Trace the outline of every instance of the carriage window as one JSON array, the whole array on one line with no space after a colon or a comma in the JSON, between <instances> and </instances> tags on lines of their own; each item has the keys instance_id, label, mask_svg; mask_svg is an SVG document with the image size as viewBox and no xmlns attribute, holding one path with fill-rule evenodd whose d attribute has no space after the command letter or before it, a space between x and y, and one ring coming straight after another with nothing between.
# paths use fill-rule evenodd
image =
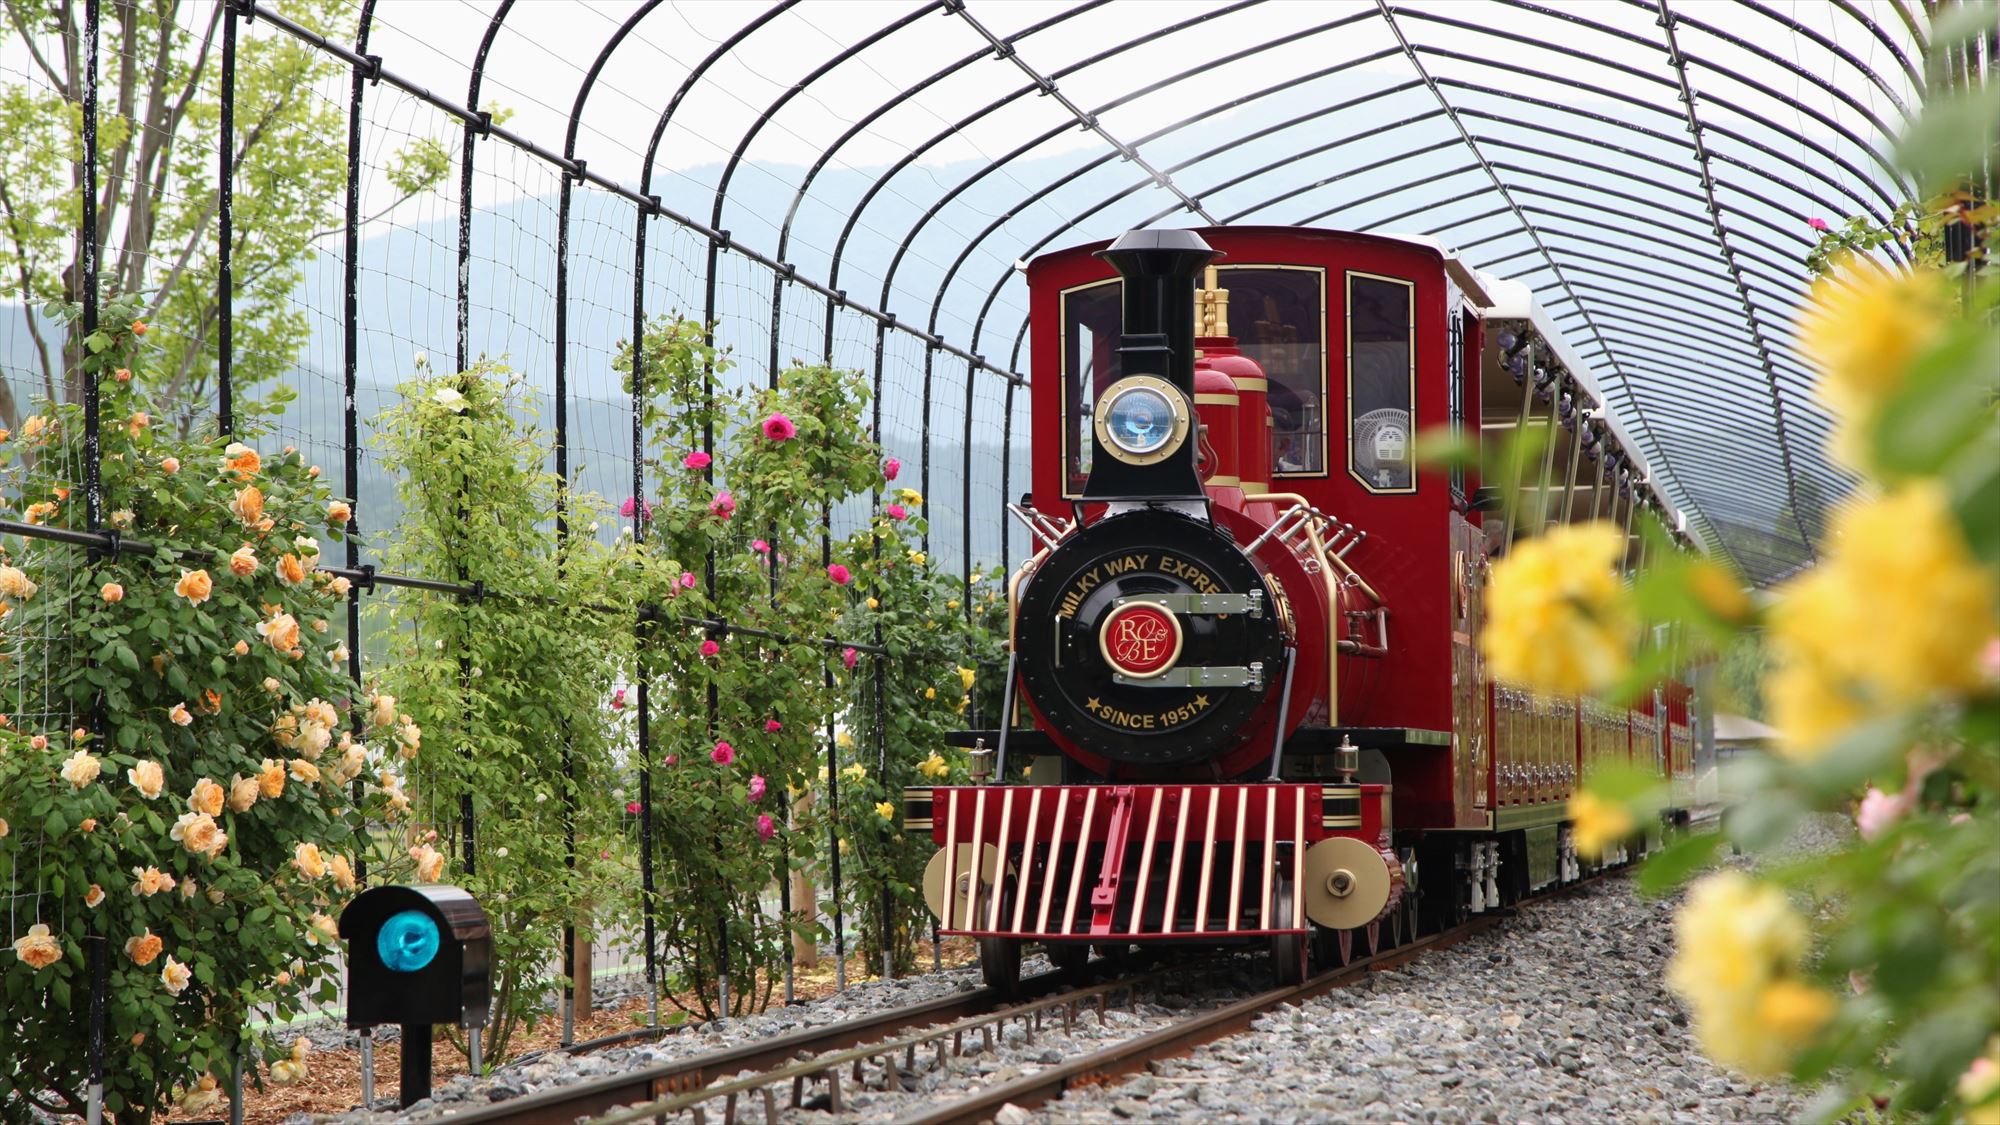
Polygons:
<instances>
[{"instance_id":1,"label":"carriage window","mask_svg":"<svg viewBox=\"0 0 2000 1125\"><path fill-rule=\"evenodd\" d=\"M1410 447L1414 418L1413 311L1414 285L1408 281L1351 273L1347 277L1349 469L1372 492L1406 492L1416 490Z\"/></svg>"},{"instance_id":2,"label":"carriage window","mask_svg":"<svg viewBox=\"0 0 2000 1125\"><path fill-rule=\"evenodd\" d=\"M1065 494L1080 496L1091 467L1094 404L1100 392L1118 378L1120 358L1117 351L1122 324L1121 283L1114 280L1067 290L1061 294L1063 411L1063 436L1066 471Z\"/></svg>"},{"instance_id":3,"label":"carriage window","mask_svg":"<svg viewBox=\"0 0 2000 1125\"><path fill-rule=\"evenodd\" d=\"M1218 283L1229 292L1229 328L1242 354L1257 362L1266 374L1273 429L1273 476L1320 476L1326 472L1325 322L1324 271L1316 268L1292 268L1245 265L1218 269Z\"/></svg>"}]
</instances>

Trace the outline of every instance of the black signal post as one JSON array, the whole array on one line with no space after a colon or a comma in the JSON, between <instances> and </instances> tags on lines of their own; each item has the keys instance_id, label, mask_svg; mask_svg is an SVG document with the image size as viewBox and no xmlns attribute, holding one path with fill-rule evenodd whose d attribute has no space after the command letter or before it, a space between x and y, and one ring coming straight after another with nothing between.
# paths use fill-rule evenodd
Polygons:
<instances>
[{"instance_id":1,"label":"black signal post","mask_svg":"<svg viewBox=\"0 0 2000 1125\"><path fill-rule=\"evenodd\" d=\"M348 942L348 1028L362 1029L384 1024L400 1024L402 1034L400 1104L404 1109L431 1095L432 1029L436 1024L456 1024L471 1031L486 1025L490 1004L491 929L485 912L468 892L453 886L429 885L420 887L388 886L373 888L357 896L342 913L338 926L340 936Z\"/></svg>"}]
</instances>

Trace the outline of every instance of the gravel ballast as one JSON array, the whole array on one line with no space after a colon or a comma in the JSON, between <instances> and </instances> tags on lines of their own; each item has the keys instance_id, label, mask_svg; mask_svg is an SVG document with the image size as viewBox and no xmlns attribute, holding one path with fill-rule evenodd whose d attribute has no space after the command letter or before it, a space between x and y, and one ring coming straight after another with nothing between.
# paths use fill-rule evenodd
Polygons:
<instances>
[{"instance_id":1,"label":"gravel ballast","mask_svg":"<svg viewBox=\"0 0 2000 1125\"><path fill-rule=\"evenodd\" d=\"M1785 1085L1753 1083L1717 1069L1698 1054L1681 1004L1664 989L1674 901L1640 898L1626 877L1614 877L1555 900L1529 906L1499 927L1299 1006L1262 1016L1251 1031L1150 1066L1150 1072L1118 1084L1082 1089L1038 1110L1009 1106L995 1119L1002 1125L1149 1120L1244 1122L1779 1122L1800 1117L1805 1097ZM817 1122L886 1121L1084 1054L1268 988L1268 968L1248 956L1110 1014L1104 1026L1089 1012L1066 1034L1059 1020L1045 1021L1031 1043L1020 1021L1010 1021L991 1047L967 1035L965 1053L938 1065L934 1051L921 1051L889 1090L880 1066L870 1066L862 1089L845 1083L843 1114L825 1113L823 1093L789 1120ZM453 1110L919 1002L978 987L977 970L968 968L890 982L866 982L820 1001L686 1030L657 1042L577 1056L555 1053L504 1068L481 1083L459 1078L407 1113L359 1111L331 1119L345 1125L428 1121ZM1815 851L1839 828L1809 825L1794 848ZM1047 967L1030 957L1027 972Z\"/></svg>"}]
</instances>

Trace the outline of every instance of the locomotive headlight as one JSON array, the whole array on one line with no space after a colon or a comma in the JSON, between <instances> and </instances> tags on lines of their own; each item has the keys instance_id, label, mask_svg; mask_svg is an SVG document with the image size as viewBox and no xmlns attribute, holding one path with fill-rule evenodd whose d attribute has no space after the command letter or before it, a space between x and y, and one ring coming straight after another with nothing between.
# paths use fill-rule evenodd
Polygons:
<instances>
[{"instance_id":1,"label":"locomotive headlight","mask_svg":"<svg viewBox=\"0 0 2000 1125\"><path fill-rule=\"evenodd\" d=\"M1190 426L1184 395L1170 383L1154 376L1135 375L1118 380L1103 395L1094 414L1099 440L1115 457L1129 464L1144 465L1158 463L1182 448Z\"/></svg>"}]
</instances>

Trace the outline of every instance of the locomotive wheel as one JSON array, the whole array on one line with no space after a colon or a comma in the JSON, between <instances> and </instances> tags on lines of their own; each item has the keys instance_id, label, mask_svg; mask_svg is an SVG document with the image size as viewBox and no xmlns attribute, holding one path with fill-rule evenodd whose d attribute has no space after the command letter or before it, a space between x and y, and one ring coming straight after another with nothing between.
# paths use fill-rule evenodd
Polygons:
<instances>
[{"instance_id":1,"label":"locomotive wheel","mask_svg":"<svg viewBox=\"0 0 2000 1125\"><path fill-rule=\"evenodd\" d=\"M1090 953L1089 945L1079 942L1063 942L1046 945L1047 958L1066 978L1079 983L1087 976Z\"/></svg>"},{"instance_id":2,"label":"locomotive wheel","mask_svg":"<svg viewBox=\"0 0 2000 1125\"><path fill-rule=\"evenodd\" d=\"M1020 986L1020 972L1023 942L1018 938L996 937L980 937L977 941L982 979L985 985L1010 998L1018 993Z\"/></svg>"},{"instance_id":3,"label":"locomotive wheel","mask_svg":"<svg viewBox=\"0 0 2000 1125\"><path fill-rule=\"evenodd\" d=\"M1301 984L1310 973L1310 954L1313 936L1308 922L1308 932L1304 934L1278 934L1271 937L1271 956L1277 985L1281 987ZM1293 925L1294 896L1290 877L1281 877L1276 880L1273 892L1273 922L1277 928L1286 928Z\"/></svg>"}]
</instances>

